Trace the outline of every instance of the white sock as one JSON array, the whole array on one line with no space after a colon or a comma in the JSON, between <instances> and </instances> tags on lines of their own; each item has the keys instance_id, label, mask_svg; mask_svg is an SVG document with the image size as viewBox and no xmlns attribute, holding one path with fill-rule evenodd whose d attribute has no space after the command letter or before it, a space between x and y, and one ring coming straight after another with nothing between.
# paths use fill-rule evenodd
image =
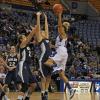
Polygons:
<instances>
[{"instance_id":1,"label":"white sock","mask_svg":"<svg viewBox=\"0 0 100 100\"><path fill-rule=\"evenodd\" d=\"M48 90L45 90L45 92L48 92Z\"/></svg>"},{"instance_id":2,"label":"white sock","mask_svg":"<svg viewBox=\"0 0 100 100\"><path fill-rule=\"evenodd\" d=\"M19 95L17 99L23 99L23 96Z\"/></svg>"},{"instance_id":3,"label":"white sock","mask_svg":"<svg viewBox=\"0 0 100 100\"><path fill-rule=\"evenodd\" d=\"M42 91L40 92L44 94L45 92L46 91Z\"/></svg>"}]
</instances>

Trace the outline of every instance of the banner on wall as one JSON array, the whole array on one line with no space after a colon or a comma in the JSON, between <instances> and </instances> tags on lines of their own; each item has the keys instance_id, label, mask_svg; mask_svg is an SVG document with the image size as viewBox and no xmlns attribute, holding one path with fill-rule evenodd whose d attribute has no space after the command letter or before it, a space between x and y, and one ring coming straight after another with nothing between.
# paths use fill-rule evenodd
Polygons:
<instances>
[{"instance_id":1,"label":"banner on wall","mask_svg":"<svg viewBox=\"0 0 100 100\"><path fill-rule=\"evenodd\" d=\"M100 92L100 82L95 82L95 92Z\"/></svg>"},{"instance_id":2,"label":"banner on wall","mask_svg":"<svg viewBox=\"0 0 100 100\"><path fill-rule=\"evenodd\" d=\"M70 81L69 83L71 84L72 88L76 89L76 92L79 93L89 93L91 88L92 82L89 82L85 81L87 82L83 81L85 82L81 81Z\"/></svg>"}]
</instances>

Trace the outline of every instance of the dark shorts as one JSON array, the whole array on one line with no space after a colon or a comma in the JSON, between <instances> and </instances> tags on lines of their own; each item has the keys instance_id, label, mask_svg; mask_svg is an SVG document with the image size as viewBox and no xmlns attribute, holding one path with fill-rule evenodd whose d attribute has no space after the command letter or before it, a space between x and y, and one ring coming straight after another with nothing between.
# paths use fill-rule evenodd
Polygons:
<instances>
[{"instance_id":1,"label":"dark shorts","mask_svg":"<svg viewBox=\"0 0 100 100\"><path fill-rule=\"evenodd\" d=\"M44 77L49 76L51 76L51 72L52 72L50 67L49 67L44 64L46 61L47 59L48 61L48 57L44 55L43 59L39 61L39 65L40 69L39 69L41 76L46 76Z\"/></svg>"},{"instance_id":2,"label":"dark shorts","mask_svg":"<svg viewBox=\"0 0 100 100\"><path fill-rule=\"evenodd\" d=\"M22 71L22 75L21 77L18 73L19 73L19 67L21 67L20 64L18 64L17 68L17 75L16 73L17 77L17 83L23 83L30 84L35 82L35 80L34 76L33 76L30 68L30 64L26 62L25 62L21 65L23 65L22 68L23 67ZM22 79L23 79L23 80L22 81Z\"/></svg>"},{"instance_id":3,"label":"dark shorts","mask_svg":"<svg viewBox=\"0 0 100 100\"><path fill-rule=\"evenodd\" d=\"M8 71L7 76L6 74L5 84L9 84L7 85L11 84L12 80L14 83L17 83L16 77L17 79L16 74L16 70L12 71Z\"/></svg>"}]
</instances>

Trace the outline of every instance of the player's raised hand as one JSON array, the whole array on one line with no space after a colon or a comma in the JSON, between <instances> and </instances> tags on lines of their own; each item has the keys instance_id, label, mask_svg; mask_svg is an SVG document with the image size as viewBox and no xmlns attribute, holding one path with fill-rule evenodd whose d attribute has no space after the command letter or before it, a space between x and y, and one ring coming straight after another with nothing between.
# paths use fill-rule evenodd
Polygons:
<instances>
[{"instance_id":1,"label":"player's raised hand","mask_svg":"<svg viewBox=\"0 0 100 100\"><path fill-rule=\"evenodd\" d=\"M36 15L39 16L43 13L40 12L37 12Z\"/></svg>"}]
</instances>

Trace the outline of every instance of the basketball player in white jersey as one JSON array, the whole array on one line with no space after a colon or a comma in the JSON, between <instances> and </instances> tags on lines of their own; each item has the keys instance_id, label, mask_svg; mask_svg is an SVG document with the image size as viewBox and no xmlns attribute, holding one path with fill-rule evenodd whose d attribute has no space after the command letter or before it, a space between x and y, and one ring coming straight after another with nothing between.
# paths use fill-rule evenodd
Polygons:
<instances>
[{"instance_id":1,"label":"basketball player in white jersey","mask_svg":"<svg viewBox=\"0 0 100 100\"><path fill-rule=\"evenodd\" d=\"M70 95L70 99L74 96L75 90L72 89L69 83L68 79L65 75L65 69L68 56L66 45L67 39L68 38L67 35L68 29L70 25L68 22L64 22L62 25L62 17L61 19L62 13L59 13L58 16L58 34L59 32L58 36L56 40L55 49L56 47L56 53L50 57L49 58L49 59L44 63L50 67L51 65L54 69L54 71L52 72L58 71L60 77L65 83L69 90Z\"/></svg>"}]
</instances>

